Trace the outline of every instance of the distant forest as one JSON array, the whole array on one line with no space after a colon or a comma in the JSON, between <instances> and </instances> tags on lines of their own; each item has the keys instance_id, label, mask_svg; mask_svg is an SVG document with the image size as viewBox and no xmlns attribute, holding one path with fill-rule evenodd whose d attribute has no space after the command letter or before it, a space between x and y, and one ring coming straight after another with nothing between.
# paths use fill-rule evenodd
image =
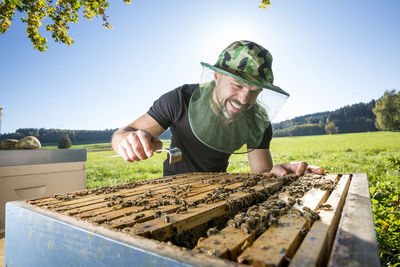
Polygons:
<instances>
[{"instance_id":1,"label":"distant forest","mask_svg":"<svg viewBox=\"0 0 400 267\"><path fill-rule=\"evenodd\" d=\"M277 137L292 136L301 136L326 134L326 130L325 126L332 121L337 128L337 133L351 133L358 132L379 131L375 124L376 118L372 110L375 106L376 101L374 99L368 103L359 103L343 107L334 111L321 112L297 117L277 123L272 123L273 131L273 136Z\"/></svg>"},{"instance_id":2,"label":"distant forest","mask_svg":"<svg viewBox=\"0 0 400 267\"><path fill-rule=\"evenodd\" d=\"M319 135L326 134L326 125L333 122L337 129L336 133L350 133L357 132L378 131L375 125L376 118L372 110L375 106L375 99L368 103L359 103L343 107L334 111L323 112L296 117L290 120L286 120L279 123L272 123L274 137L296 136ZM91 143L110 142L113 132L118 129L94 130L76 130L50 129L20 128L14 133L0 134L0 140L11 139L20 139L26 136L34 136L38 138L42 144L57 144L62 137L67 136L70 138L73 144L86 143ZM169 129L160 136L160 139L170 139L171 134Z\"/></svg>"},{"instance_id":3,"label":"distant forest","mask_svg":"<svg viewBox=\"0 0 400 267\"><path fill-rule=\"evenodd\" d=\"M26 136L34 136L38 138L42 144L58 144L59 140L64 137L68 136L73 144L98 143L111 142L112 134L118 129L94 130L77 130L55 129L48 129L40 128L42 129L30 128L20 128L22 129L17 129L15 133L0 134L0 140L11 139L16 139L18 140ZM160 139L169 139L171 134L170 135L169 129L160 136Z\"/></svg>"}]
</instances>

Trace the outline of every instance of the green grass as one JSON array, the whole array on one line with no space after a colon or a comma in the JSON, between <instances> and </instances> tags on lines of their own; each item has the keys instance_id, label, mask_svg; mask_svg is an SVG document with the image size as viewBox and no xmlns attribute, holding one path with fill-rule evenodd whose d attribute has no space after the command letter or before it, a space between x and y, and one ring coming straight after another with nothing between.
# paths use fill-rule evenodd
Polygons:
<instances>
[{"instance_id":1,"label":"green grass","mask_svg":"<svg viewBox=\"0 0 400 267\"><path fill-rule=\"evenodd\" d=\"M333 173L367 173L369 181L375 224L381 256L382 266L393 266L400 261L400 210L399 206L400 184L400 132L373 132L371 133L364 133L299 137L273 138L270 149L274 160L274 164L303 160L313 165L317 165ZM120 158L104 158L114 154L111 150L110 144L75 145L71 148L84 148L88 149L87 170L87 184L88 188L96 187L158 177L162 177L162 163L166 157L165 153L157 154L149 160L133 163L126 163ZM246 154L231 155L228 172L250 172ZM170 146L167 142L164 147Z\"/></svg>"}]
</instances>

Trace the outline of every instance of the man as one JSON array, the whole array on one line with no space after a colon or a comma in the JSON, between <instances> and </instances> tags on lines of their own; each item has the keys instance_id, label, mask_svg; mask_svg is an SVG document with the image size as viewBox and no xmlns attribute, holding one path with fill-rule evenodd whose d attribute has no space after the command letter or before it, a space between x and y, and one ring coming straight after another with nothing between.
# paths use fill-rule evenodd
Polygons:
<instances>
[{"instance_id":1,"label":"man","mask_svg":"<svg viewBox=\"0 0 400 267\"><path fill-rule=\"evenodd\" d=\"M130 162L144 160L152 156L154 151L162 147L162 142L156 138L169 128L172 134L171 141L171 147L178 147L182 152L183 157L181 162L170 165L165 160L164 165L164 176L188 172L225 172L228 166L228 157L244 145L247 145L248 161L252 172L259 173L270 171L276 175L280 176L293 172L301 175L307 172L323 173L323 169L316 167L309 167L306 162L288 163L273 166L269 146L272 136L272 129L270 121L280 109L289 94L273 84L273 76L271 68L272 57L266 49L256 43L247 41L237 41L228 46L220 55L216 65L211 65L201 62L206 72L201 76L205 79L200 84L184 85L161 96L146 113L127 126L119 129L114 134L112 140L112 146L115 152L121 155L125 161Z\"/></svg>"}]
</instances>

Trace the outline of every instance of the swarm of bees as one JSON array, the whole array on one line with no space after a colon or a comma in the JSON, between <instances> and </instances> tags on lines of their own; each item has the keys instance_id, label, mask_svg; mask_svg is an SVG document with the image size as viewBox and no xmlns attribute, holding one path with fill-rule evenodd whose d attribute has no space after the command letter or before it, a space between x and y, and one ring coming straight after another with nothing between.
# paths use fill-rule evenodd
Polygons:
<instances>
[{"instance_id":1,"label":"swarm of bees","mask_svg":"<svg viewBox=\"0 0 400 267\"><path fill-rule=\"evenodd\" d=\"M269 227L279 225L279 218L288 213L297 216L303 216L312 221L319 220L319 213L314 211L304 206L302 210L292 207L296 204L300 206L303 204L301 200L305 193L315 186L316 183L318 187L328 184L334 185L321 178L321 176L307 175L297 180L293 181L293 177L286 178L287 185L286 185L278 192L272 195L264 194L264 197L269 197L266 201L254 205L247 209L247 212L240 212L227 222L227 226L241 229L248 234L255 233L258 235L264 232ZM244 198L239 201L228 201L227 205L230 210L239 210L248 207L250 202L248 198ZM285 192L289 196L286 201L279 199L279 194ZM319 209L326 209L330 208L330 205L326 204L320 204ZM303 229L303 233L308 229Z\"/></svg>"},{"instance_id":2,"label":"swarm of bees","mask_svg":"<svg viewBox=\"0 0 400 267\"><path fill-rule=\"evenodd\" d=\"M181 184L171 183L176 177L150 180L88 190L68 194L52 196L57 200L68 201L77 197L92 194L114 194L103 197L104 204L112 210L134 207L134 209L128 209L120 216L126 216L125 220L142 221L159 218L159 222L173 225L180 216L176 215L191 213L191 209L203 204L223 202L228 214L221 222L216 225L211 223L203 226L200 234L204 236L218 235L220 230L226 225L241 230L246 234L258 236L265 232L270 227L278 227L280 223L280 217L286 214L290 214L294 216L302 216L312 222L319 219L319 213L304 206L301 199L311 188L318 188L322 190L332 191L335 187L336 183L321 176L311 174L300 177L293 175L276 178L269 174L242 174L234 175L226 173L216 173L200 179L200 184L213 185L213 189L198 196L199 192L195 184ZM128 189L147 184L159 184L168 183L162 186L164 191L145 188L127 196L117 192L122 189ZM328 210L332 208L329 204L323 203L318 205L317 210ZM268 186L275 181L283 182L283 187L278 191L278 186ZM301 231L301 235L307 235L308 229L304 227ZM122 229L126 232L130 232L132 224ZM230 197L234 194L240 192L247 193L236 197ZM241 183L236 187L229 188L230 184ZM171 206L161 210L157 209L162 206ZM151 210L151 212L142 213L147 210ZM280 197L284 192L285 198ZM218 254L217 251L211 254Z\"/></svg>"}]
</instances>

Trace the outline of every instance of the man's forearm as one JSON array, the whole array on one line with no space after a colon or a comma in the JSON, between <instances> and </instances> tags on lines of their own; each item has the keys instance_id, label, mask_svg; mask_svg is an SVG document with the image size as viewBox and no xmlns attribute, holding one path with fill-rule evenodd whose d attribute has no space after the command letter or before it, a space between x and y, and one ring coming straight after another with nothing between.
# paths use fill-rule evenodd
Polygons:
<instances>
[{"instance_id":1,"label":"man's forearm","mask_svg":"<svg viewBox=\"0 0 400 267\"><path fill-rule=\"evenodd\" d=\"M250 151L248 154L248 158L251 171L255 173L261 173L269 171L272 169L273 163L271 155L268 149L257 149Z\"/></svg>"}]
</instances>

